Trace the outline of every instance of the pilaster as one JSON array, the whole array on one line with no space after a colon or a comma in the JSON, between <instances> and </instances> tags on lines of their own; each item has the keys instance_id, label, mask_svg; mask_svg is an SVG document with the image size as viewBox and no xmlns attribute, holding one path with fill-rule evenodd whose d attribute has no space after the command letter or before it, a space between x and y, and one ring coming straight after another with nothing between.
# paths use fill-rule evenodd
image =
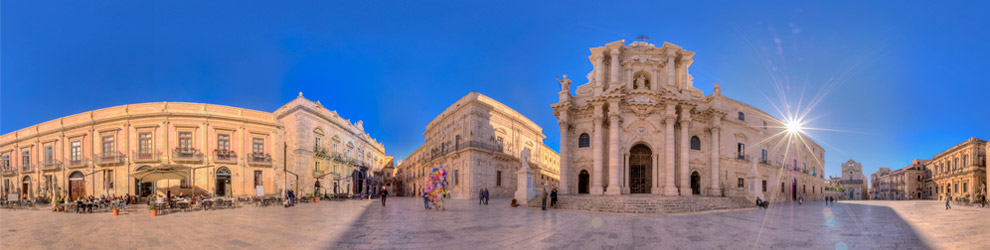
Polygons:
<instances>
[{"instance_id":1,"label":"pilaster","mask_svg":"<svg viewBox=\"0 0 990 250\"><path fill-rule=\"evenodd\" d=\"M665 182L663 190L663 195L668 196L676 196L678 193L675 187L674 182L675 167L674 162L674 122L677 120L673 110L675 105L669 103L667 106L667 113L664 120L665 124L665 137L664 135L665 144L664 148L665 152L665 161L664 165L665 173Z\"/></svg>"},{"instance_id":2,"label":"pilaster","mask_svg":"<svg viewBox=\"0 0 990 250\"><path fill-rule=\"evenodd\" d=\"M679 124L681 129L680 150L680 172L679 176L680 176L679 188L681 196L689 196L693 195L690 185L689 170L689 163L690 159L689 155L690 151L689 144L690 146L690 107L686 106L680 106L681 117Z\"/></svg>"},{"instance_id":3,"label":"pilaster","mask_svg":"<svg viewBox=\"0 0 990 250\"><path fill-rule=\"evenodd\" d=\"M619 136L618 132L619 126L619 117L618 113L619 111L618 102L610 102L609 117L610 126L609 129L609 157L608 161L609 165L609 181L607 190L604 194L609 195L620 195L622 186L619 183L619 160L621 156L618 149L619 145Z\"/></svg>"},{"instance_id":4,"label":"pilaster","mask_svg":"<svg viewBox=\"0 0 990 250\"><path fill-rule=\"evenodd\" d=\"M592 148L593 154L593 172L591 176L591 183L590 194L599 195L603 194L602 178L603 158L602 160L603 152L603 125L602 127L603 119L602 114L603 112L601 106L596 106L594 109L593 125L594 129L593 133L594 135Z\"/></svg>"}]
</instances>

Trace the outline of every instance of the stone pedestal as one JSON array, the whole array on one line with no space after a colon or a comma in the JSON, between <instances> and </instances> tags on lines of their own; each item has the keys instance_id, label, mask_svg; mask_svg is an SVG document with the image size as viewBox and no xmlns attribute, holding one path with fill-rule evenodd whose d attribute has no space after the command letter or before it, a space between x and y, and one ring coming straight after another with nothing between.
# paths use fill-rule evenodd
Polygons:
<instances>
[{"instance_id":1,"label":"stone pedestal","mask_svg":"<svg viewBox=\"0 0 990 250\"><path fill-rule=\"evenodd\" d=\"M517 189L514 198L521 204L525 204L532 198L537 195L533 182L533 178L534 172L527 166L522 166L517 173Z\"/></svg>"},{"instance_id":2,"label":"stone pedestal","mask_svg":"<svg viewBox=\"0 0 990 250\"><path fill-rule=\"evenodd\" d=\"M762 187L762 183L757 167L757 163L753 160L752 166L749 172L746 177L746 181L747 185L746 190L747 196L746 194L747 199L755 202L756 199L759 198L763 200L767 200L763 196Z\"/></svg>"}]
</instances>

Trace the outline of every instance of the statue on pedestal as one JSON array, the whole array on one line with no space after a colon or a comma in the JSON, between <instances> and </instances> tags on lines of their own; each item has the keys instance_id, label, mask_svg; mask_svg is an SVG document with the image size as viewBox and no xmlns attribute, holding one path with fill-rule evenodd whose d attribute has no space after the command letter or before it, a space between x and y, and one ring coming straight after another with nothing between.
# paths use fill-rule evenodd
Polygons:
<instances>
[{"instance_id":1,"label":"statue on pedestal","mask_svg":"<svg viewBox=\"0 0 990 250\"><path fill-rule=\"evenodd\" d=\"M563 77L563 79L559 79L558 77L557 81L561 84L561 90L564 91L569 91L569 85L570 85L572 81L569 79L568 79L566 74L564 74Z\"/></svg>"},{"instance_id":2,"label":"statue on pedestal","mask_svg":"<svg viewBox=\"0 0 990 250\"><path fill-rule=\"evenodd\" d=\"M722 91L721 92L721 88L718 86L718 82L715 82L714 86L714 90L713 95L716 96L720 96Z\"/></svg>"}]
</instances>

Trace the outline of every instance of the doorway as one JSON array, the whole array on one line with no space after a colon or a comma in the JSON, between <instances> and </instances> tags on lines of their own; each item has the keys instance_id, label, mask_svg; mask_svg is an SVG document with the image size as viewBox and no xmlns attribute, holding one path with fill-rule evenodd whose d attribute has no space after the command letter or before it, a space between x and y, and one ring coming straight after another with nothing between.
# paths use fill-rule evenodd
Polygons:
<instances>
[{"instance_id":1,"label":"doorway","mask_svg":"<svg viewBox=\"0 0 990 250\"><path fill-rule=\"evenodd\" d=\"M153 194L154 186L154 182L143 182L135 177L135 194L139 197L147 197ZM145 170L151 168L148 166L143 166L135 170L135 172Z\"/></svg>"},{"instance_id":2,"label":"doorway","mask_svg":"<svg viewBox=\"0 0 990 250\"><path fill-rule=\"evenodd\" d=\"M216 183L215 196L227 196L228 194L227 189L231 181L231 173L229 169L225 167L219 167L216 172Z\"/></svg>"},{"instance_id":3,"label":"doorway","mask_svg":"<svg viewBox=\"0 0 990 250\"><path fill-rule=\"evenodd\" d=\"M86 192L85 189L85 176L82 172L76 171L70 175L69 179L69 183L70 199L78 199L84 196Z\"/></svg>"},{"instance_id":4,"label":"doorway","mask_svg":"<svg viewBox=\"0 0 990 250\"><path fill-rule=\"evenodd\" d=\"M579 174L578 193L581 194L588 194L589 192L589 184L590 176L587 170L582 170Z\"/></svg>"},{"instance_id":5,"label":"doorway","mask_svg":"<svg viewBox=\"0 0 990 250\"><path fill-rule=\"evenodd\" d=\"M30 176L26 176L23 178L22 185L22 195L21 195L23 199L28 199L32 198L31 185L31 181Z\"/></svg>"},{"instance_id":6,"label":"doorway","mask_svg":"<svg viewBox=\"0 0 990 250\"><path fill-rule=\"evenodd\" d=\"M629 173L630 193L650 193L652 181L651 178L651 171L652 161L651 157L652 153L648 146L640 144L630 149L630 154L629 165L630 169Z\"/></svg>"},{"instance_id":7,"label":"doorway","mask_svg":"<svg viewBox=\"0 0 990 250\"><path fill-rule=\"evenodd\" d=\"M697 171L693 171L691 175L690 180L690 186L692 190L692 194L696 195L700 195L700 175Z\"/></svg>"}]
</instances>

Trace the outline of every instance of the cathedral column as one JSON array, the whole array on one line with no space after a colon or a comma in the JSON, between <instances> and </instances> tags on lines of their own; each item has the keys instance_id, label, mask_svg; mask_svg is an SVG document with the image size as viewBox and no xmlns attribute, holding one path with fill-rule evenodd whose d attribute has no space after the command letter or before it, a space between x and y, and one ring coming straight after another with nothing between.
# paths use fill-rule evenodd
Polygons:
<instances>
[{"instance_id":1,"label":"cathedral column","mask_svg":"<svg viewBox=\"0 0 990 250\"><path fill-rule=\"evenodd\" d=\"M668 86L669 85L676 86L675 70L676 66L675 62L676 54L677 53L672 52L668 55L668 59L667 62L665 66L667 72L667 77L666 81Z\"/></svg>"},{"instance_id":2,"label":"cathedral column","mask_svg":"<svg viewBox=\"0 0 990 250\"><path fill-rule=\"evenodd\" d=\"M686 106L681 106L681 114L680 125L681 129L680 160L680 183L679 188L681 196L689 196L693 195L690 184L689 170L690 172L689 163L690 141L689 137L690 133L690 107Z\"/></svg>"},{"instance_id":3,"label":"cathedral column","mask_svg":"<svg viewBox=\"0 0 990 250\"><path fill-rule=\"evenodd\" d=\"M593 171L591 178L591 187L590 194L597 195L603 194L602 179L603 157L603 126L602 107L596 106L594 110L593 124L594 128L593 135Z\"/></svg>"},{"instance_id":4,"label":"cathedral column","mask_svg":"<svg viewBox=\"0 0 990 250\"><path fill-rule=\"evenodd\" d=\"M609 131L609 157L608 161L609 167L609 180L608 187L605 193L607 195L619 195L621 192L621 186L619 183L619 160L621 156L618 149L619 145L619 138L618 131L619 127L618 102L611 102L609 109L609 120L610 124Z\"/></svg>"},{"instance_id":5,"label":"cathedral column","mask_svg":"<svg viewBox=\"0 0 990 250\"><path fill-rule=\"evenodd\" d=\"M596 85L599 86L605 86L608 84L605 80L605 74L606 68L605 70L604 60L605 56L604 55L604 51L603 51L598 55L597 55L595 59L596 59L597 63L595 70L595 75Z\"/></svg>"},{"instance_id":6,"label":"cathedral column","mask_svg":"<svg viewBox=\"0 0 990 250\"><path fill-rule=\"evenodd\" d=\"M722 196L722 191L720 187L720 167L719 163L720 151L719 133L720 129L720 123L716 122L711 128L711 171L711 191L709 192L711 196Z\"/></svg>"},{"instance_id":7,"label":"cathedral column","mask_svg":"<svg viewBox=\"0 0 990 250\"><path fill-rule=\"evenodd\" d=\"M664 138L665 142L665 161L664 165L665 171L665 182L663 190L663 195L668 196L675 196L678 194L674 184L674 142L674 123L677 117L673 114L674 104L667 104L667 114L665 117L665 125L666 125Z\"/></svg>"},{"instance_id":8,"label":"cathedral column","mask_svg":"<svg viewBox=\"0 0 990 250\"><path fill-rule=\"evenodd\" d=\"M559 188L560 194L569 194L569 190L570 164L571 164L570 157L571 151L570 153L569 131L568 112L565 110L560 113L559 127L560 125L560 145L559 182L560 180Z\"/></svg>"},{"instance_id":9,"label":"cathedral column","mask_svg":"<svg viewBox=\"0 0 990 250\"><path fill-rule=\"evenodd\" d=\"M651 178L652 182L651 193L654 194L661 194L660 177L659 179L660 173L660 169L658 168L659 164L660 166L659 159L660 154L655 151L651 156ZM658 143L653 145L659 145ZM657 150L654 147L653 150Z\"/></svg>"},{"instance_id":10,"label":"cathedral column","mask_svg":"<svg viewBox=\"0 0 990 250\"><path fill-rule=\"evenodd\" d=\"M619 82L620 66L619 57L620 53L620 49L617 47L611 50L611 70L610 75L609 82Z\"/></svg>"}]
</instances>

